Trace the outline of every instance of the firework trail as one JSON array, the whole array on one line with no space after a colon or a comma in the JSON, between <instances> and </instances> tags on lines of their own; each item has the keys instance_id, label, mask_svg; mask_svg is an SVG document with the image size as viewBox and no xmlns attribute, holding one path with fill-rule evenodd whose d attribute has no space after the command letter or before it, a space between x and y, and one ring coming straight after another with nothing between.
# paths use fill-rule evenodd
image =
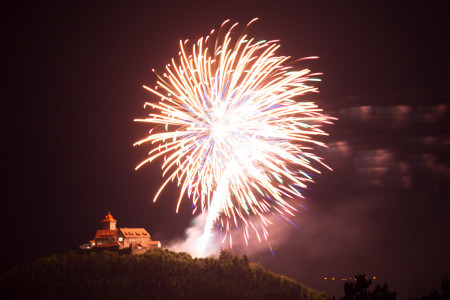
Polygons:
<instances>
[{"instance_id":1,"label":"firework trail","mask_svg":"<svg viewBox=\"0 0 450 300\"><path fill-rule=\"evenodd\" d=\"M202 246L206 245L213 226L217 225L224 242L228 238L232 245L230 227L235 226L242 232L246 243L252 231L259 240L268 238L267 228L271 223L267 217L270 212L290 222L299 206L299 198L303 197L301 192L312 179L307 173L320 173L313 164L326 165L312 152L315 146L326 146L313 137L326 134L321 128L322 123L331 123L332 118L325 116L313 102L299 102L297 97L309 92L316 92L317 88L307 85L307 81L317 81L307 69L295 70L292 63L288 63L289 57L277 56L276 52L280 46L277 41L256 41L244 33L233 40L235 24L226 31L226 20L213 40L214 29L207 38L200 38L195 44L180 41L179 56L166 65L165 72L159 79L155 88L143 87L161 98L158 103L144 103L153 109L147 118L134 121L156 124L147 137L134 144L139 145L148 142L155 145L149 153L149 157L138 165L136 169L159 158L163 158L163 176L169 175L155 195L154 202L169 182L176 180L181 188L176 210L185 195L193 202L194 214L199 207L207 216Z\"/></svg>"}]
</instances>

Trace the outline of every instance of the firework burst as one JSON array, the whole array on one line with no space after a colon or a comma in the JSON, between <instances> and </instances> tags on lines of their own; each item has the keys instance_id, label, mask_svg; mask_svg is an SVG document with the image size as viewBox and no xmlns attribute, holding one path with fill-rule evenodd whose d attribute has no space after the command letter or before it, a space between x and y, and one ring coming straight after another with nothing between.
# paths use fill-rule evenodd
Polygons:
<instances>
[{"instance_id":1,"label":"firework burst","mask_svg":"<svg viewBox=\"0 0 450 300\"><path fill-rule=\"evenodd\" d=\"M296 70L288 57L275 55L280 46L277 41L256 41L244 33L233 40L235 24L226 31L226 20L214 39L214 30L205 38L201 38L194 44L180 41L179 56L166 65L165 72L159 79L155 88L143 87L160 98L159 103L145 103L145 107L151 107L152 111L147 118L134 121L156 124L147 137L134 144L150 143L154 145L147 159L138 165L136 169L159 158L163 158L162 169L166 180L155 195L155 201L169 182L176 181L181 188L176 211L185 195L192 201L194 209L208 213L205 235L215 222L224 234L223 242L228 236L231 244L230 227L234 225L242 230L246 243L252 230L259 240L268 238L267 228L271 223L267 216L271 213L290 221L298 209L302 191L312 180L308 173L321 173L314 165L326 165L313 152L315 146L326 146L314 137L327 134L320 128L323 123L330 123L332 118L325 116L314 102L302 102L297 99L308 92L317 92L315 88L306 83L315 80L308 69Z\"/></svg>"}]
</instances>

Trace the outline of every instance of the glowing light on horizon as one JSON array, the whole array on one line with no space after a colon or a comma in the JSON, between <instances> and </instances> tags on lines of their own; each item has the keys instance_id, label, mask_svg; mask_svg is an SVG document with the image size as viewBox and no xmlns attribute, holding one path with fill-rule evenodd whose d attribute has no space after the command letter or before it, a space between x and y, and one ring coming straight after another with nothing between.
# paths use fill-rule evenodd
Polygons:
<instances>
[{"instance_id":1,"label":"glowing light on horizon","mask_svg":"<svg viewBox=\"0 0 450 300\"><path fill-rule=\"evenodd\" d=\"M268 239L267 227L272 223L266 216L270 213L276 214L278 218L291 222L299 206L298 200L303 197L302 192L312 180L310 173L321 173L314 164L328 167L313 152L315 146L325 146L316 136L327 135L321 128L322 123L330 123L333 118L325 116L314 102L299 102L298 97L309 92L317 92L317 88L307 85L308 81L316 81L309 69L297 70L287 61L291 58L275 55L280 46L277 41L256 41L244 33L234 39L236 23L225 31L226 20L218 32L210 31L218 37L203 37L191 45L188 40L179 42L180 50L178 57L166 65L164 74L158 76L157 85L153 88L143 87L161 99L158 103L147 102L144 106L153 108L148 118L134 120L157 125L150 130L148 136L134 144L150 143L154 145L147 159L141 162L136 169L159 158L163 159L162 168L164 176L168 176L154 197L154 202L169 182L176 181L181 188L176 208L177 212L183 198L187 196L193 203L194 213L200 208L203 213L208 213L205 229L204 242L207 243L207 235L215 223L224 234L222 243L228 238L231 245L230 227L235 226L241 231L247 244L251 230L259 241Z\"/></svg>"}]
</instances>

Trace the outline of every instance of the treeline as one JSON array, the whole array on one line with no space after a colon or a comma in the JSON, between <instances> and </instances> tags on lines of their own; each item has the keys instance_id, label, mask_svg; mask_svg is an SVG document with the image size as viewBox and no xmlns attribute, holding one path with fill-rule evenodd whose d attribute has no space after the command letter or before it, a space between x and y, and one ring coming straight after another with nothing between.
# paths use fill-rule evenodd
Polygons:
<instances>
[{"instance_id":1,"label":"treeline","mask_svg":"<svg viewBox=\"0 0 450 300\"><path fill-rule=\"evenodd\" d=\"M344 285L345 296L340 298L340 300L396 300L397 293L390 291L387 284L382 284L384 285L377 284L373 290L369 290L370 285L372 284L372 280L368 279L369 278L365 275L355 275L355 282L348 281Z\"/></svg>"},{"instance_id":2,"label":"treeline","mask_svg":"<svg viewBox=\"0 0 450 300\"><path fill-rule=\"evenodd\" d=\"M414 298L408 300L450 300L450 279L446 277L447 278L442 279L441 283L442 285L442 293L441 293L436 290L426 295L422 295L421 297Z\"/></svg>"},{"instance_id":3,"label":"treeline","mask_svg":"<svg viewBox=\"0 0 450 300\"><path fill-rule=\"evenodd\" d=\"M329 300L328 295L308 288L289 278L269 272L258 264L250 263L245 255L242 257L236 256L227 251L222 251L218 259L210 258L193 258L187 253L179 253L155 248L142 255L130 255L107 251L97 252L70 252L42 258L31 264L13 269L0 277L0 294L2 299L85 299L90 298L107 299L284 299Z\"/></svg>"},{"instance_id":4,"label":"treeline","mask_svg":"<svg viewBox=\"0 0 450 300\"><path fill-rule=\"evenodd\" d=\"M363 275L355 275L355 282L347 281L344 285L345 296L340 298L340 300L396 300L397 294L396 292L390 291L386 283L382 285L378 284L371 290L369 288L372 282L365 274ZM450 280L446 278L442 280L442 293L435 291L423 296L414 298L407 300L450 300ZM333 296L332 300L335 300Z\"/></svg>"}]
</instances>

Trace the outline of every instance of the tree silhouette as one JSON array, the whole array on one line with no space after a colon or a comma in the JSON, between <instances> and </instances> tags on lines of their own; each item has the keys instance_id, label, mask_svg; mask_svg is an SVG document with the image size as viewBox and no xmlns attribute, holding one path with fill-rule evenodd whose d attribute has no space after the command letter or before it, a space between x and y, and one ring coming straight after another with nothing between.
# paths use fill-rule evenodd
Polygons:
<instances>
[{"instance_id":1,"label":"tree silhouette","mask_svg":"<svg viewBox=\"0 0 450 300\"><path fill-rule=\"evenodd\" d=\"M340 298L342 300L396 300L396 292L390 292L386 283L382 286L378 283L373 291L369 291L368 289L372 282L370 279L368 280L365 274L363 275L355 275L355 282L346 282L344 286L345 296Z\"/></svg>"},{"instance_id":2,"label":"tree silhouette","mask_svg":"<svg viewBox=\"0 0 450 300\"><path fill-rule=\"evenodd\" d=\"M15 268L0 275L0 299L147 299L239 299L328 300L329 296L322 292L313 290L287 277L275 274L266 270L257 263L250 262L246 256L240 257L226 250L221 251L219 258L192 258L190 254L183 252L178 253L163 249L153 249L142 255L106 251L74 251L42 258L30 264Z\"/></svg>"},{"instance_id":3,"label":"tree silhouette","mask_svg":"<svg viewBox=\"0 0 450 300\"><path fill-rule=\"evenodd\" d=\"M442 281L442 285L443 293L439 294L437 290L433 291L427 295L423 295L420 297L413 298L408 300L450 300L450 282L449 278L444 278Z\"/></svg>"},{"instance_id":4,"label":"tree silhouette","mask_svg":"<svg viewBox=\"0 0 450 300\"><path fill-rule=\"evenodd\" d=\"M449 300L450 300L450 280L447 276L446 278L442 280L442 288L443 290L442 299Z\"/></svg>"}]
</instances>

